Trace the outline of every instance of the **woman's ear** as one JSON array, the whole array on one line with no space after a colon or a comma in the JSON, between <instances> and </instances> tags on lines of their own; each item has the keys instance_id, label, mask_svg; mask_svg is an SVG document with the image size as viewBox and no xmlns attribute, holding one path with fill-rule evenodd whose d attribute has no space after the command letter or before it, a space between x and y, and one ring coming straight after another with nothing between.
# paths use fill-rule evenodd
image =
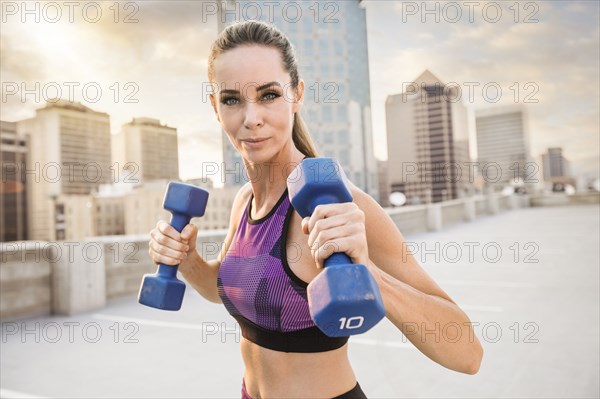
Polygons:
<instances>
[{"instance_id":1,"label":"woman's ear","mask_svg":"<svg viewBox=\"0 0 600 399\"><path fill-rule=\"evenodd\" d=\"M305 85L304 87L304 82L301 78L298 83L298 84L295 95L295 100L292 106L292 110L294 114L297 112L302 108L304 91Z\"/></svg>"},{"instance_id":2,"label":"woman's ear","mask_svg":"<svg viewBox=\"0 0 600 399\"><path fill-rule=\"evenodd\" d=\"M220 121L221 123L219 116L216 105L216 100L214 94L210 94L209 96L211 103L212 106L215 113L215 115L220 124Z\"/></svg>"}]
</instances>

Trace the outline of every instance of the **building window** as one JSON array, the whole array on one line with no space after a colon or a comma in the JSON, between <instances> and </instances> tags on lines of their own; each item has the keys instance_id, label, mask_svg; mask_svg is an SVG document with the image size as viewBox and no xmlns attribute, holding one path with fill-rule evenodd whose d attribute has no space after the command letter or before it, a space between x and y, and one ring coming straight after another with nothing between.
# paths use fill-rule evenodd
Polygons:
<instances>
[{"instance_id":1,"label":"building window","mask_svg":"<svg viewBox=\"0 0 600 399\"><path fill-rule=\"evenodd\" d=\"M337 154L339 154L339 160L342 166L346 166L349 165L348 151L341 151Z\"/></svg>"},{"instance_id":2,"label":"building window","mask_svg":"<svg viewBox=\"0 0 600 399\"><path fill-rule=\"evenodd\" d=\"M304 42L304 55L307 56L312 56L313 54L313 40L311 39L305 39Z\"/></svg>"},{"instance_id":3,"label":"building window","mask_svg":"<svg viewBox=\"0 0 600 399\"><path fill-rule=\"evenodd\" d=\"M345 122L347 118L346 105L339 105L338 107L337 105L336 121L339 122Z\"/></svg>"},{"instance_id":4,"label":"building window","mask_svg":"<svg viewBox=\"0 0 600 399\"><path fill-rule=\"evenodd\" d=\"M329 105L323 105L322 108L323 122L332 122L333 118L332 117L332 107Z\"/></svg>"},{"instance_id":5,"label":"building window","mask_svg":"<svg viewBox=\"0 0 600 399\"><path fill-rule=\"evenodd\" d=\"M329 76L329 66L327 62L323 61L322 60L320 67L320 77L323 81L323 79L327 79Z\"/></svg>"},{"instance_id":6,"label":"building window","mask_svg":"<svg viewBox=\"0 0 600 399\"><path fill-rule=\"evenodd\" d=\"M329 44L327 40L322 40L317 42L318 50L318 54L324 58L329 54L328 44Z\"/></svg>"},{"instance_id":7,"label":"building window","mask_svg":"<svg viewBox=\"0 0 600 399\"><path fill-rule=\"evenodd\" d=\"M305 32L312 32L313 30L313 23L314 23L311 16L307 14L303 19L304 29Z\"/></svg>"},{"instance_id":8,"label":"building window","mask_svg":"<svg viewBox=\"0 0 600 399\"><path fill-rule=\"evenodd\" d=\"M333 144L334 141L333 132L329 130L324 130L323 132L324 142L326 145L329 144Z\"/></svg>"},{"instance_id":9,"label":"building window","mask_svg":"<svg viewBox=\"0 0 600 399\"><path fill-rule=\"evenodd\" d=\"M338 56L343 56L344 52L344 45L341 40L335 39L334 42L335 55Z\"/></svg>"}]
</instances>

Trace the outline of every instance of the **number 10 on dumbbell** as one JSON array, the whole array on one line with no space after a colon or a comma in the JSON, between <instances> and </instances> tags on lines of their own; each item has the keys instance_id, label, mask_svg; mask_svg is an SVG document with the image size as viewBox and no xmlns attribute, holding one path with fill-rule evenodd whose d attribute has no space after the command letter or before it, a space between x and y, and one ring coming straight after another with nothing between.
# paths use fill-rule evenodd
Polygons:
<instances>
[{"instance_id":1,"label":"number 10 on dumbbell","mask_svg":"<svg viewBox=\"0 0 600 399\"><path fill-rule=\"evenodd\" d=\"M317 327L328 336L335 337L359 334L367 331L379 322L386 314L379 288L374 278L365 265L352 263L349 257L344 253L335 253L324 261L324 270L315 277L308 286L307 292L310 314ZM331 158L308 158L303 160L289 176L287 182L290 201L301 217L311 216L318 205L335 203L352 202L352 196L346 184L346 177L338 162Z\"/></svg>"}]
</instances>

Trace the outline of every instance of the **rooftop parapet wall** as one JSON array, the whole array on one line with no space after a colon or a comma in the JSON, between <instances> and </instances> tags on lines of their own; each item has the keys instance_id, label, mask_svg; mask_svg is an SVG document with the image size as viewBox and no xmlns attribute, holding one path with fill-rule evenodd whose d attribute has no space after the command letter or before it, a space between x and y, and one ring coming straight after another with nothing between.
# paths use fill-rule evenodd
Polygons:
<instances>
[{"instance_id":1,"label":"rooftop parapet wall","mask_svg":"<svg viewBox=\"0 0 600 399\"><path fill-rule=\"evenodd\" d=\"M23 241L0 243L0 316L2 320L36 317L54 314L69 315L99 309L105 306L107 299L138 293L143 274L156 272L156 266L148 256L149 234L130 236L110 236L90 238L84 241L70 242ZM436 231L453 224L462 223L523 207L600 204L600 192L591 192L572 195L552 194L531 197L527 196L490 194L486 196L471 197L427 205L423 205L385 209L403 235L427 231ZM215 259L220 252L227 230L208 230L199 232L197 247L207 260Z\"/></svg>"}]
</instances>

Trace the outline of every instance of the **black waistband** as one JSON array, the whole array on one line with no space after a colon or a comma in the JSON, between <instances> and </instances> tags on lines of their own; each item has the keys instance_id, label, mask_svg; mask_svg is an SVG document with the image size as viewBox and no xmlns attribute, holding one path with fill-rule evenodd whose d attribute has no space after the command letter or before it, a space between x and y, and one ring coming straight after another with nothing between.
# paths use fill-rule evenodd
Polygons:
<instances>
[{"instance_id":1,"label":"black waistband","mask_svg":"<svg viewBox=\"0 0 600 399\"><path fill-rule=\"evenodd\" d=\"M354 388L351 390L332 399L367 399L366 395L360 386L358 382L357 382Z\"/></svg>"},{"instance_id":2,"label":"black waistband","mask_svg":"<svg viewBox=\"0 0 600 399\"><path fill-rule=\"evenodd\" d=\"M257 325L251 321L240 315L232 315L239 323L243 337L260 346L270 349L283 352L296 352L305 353L324 352L340 348L348 342L349 337L329 337L322 332L317 326L296 331L288 332L283 332L268 330Z\"/></svg>"}]
</instances>

